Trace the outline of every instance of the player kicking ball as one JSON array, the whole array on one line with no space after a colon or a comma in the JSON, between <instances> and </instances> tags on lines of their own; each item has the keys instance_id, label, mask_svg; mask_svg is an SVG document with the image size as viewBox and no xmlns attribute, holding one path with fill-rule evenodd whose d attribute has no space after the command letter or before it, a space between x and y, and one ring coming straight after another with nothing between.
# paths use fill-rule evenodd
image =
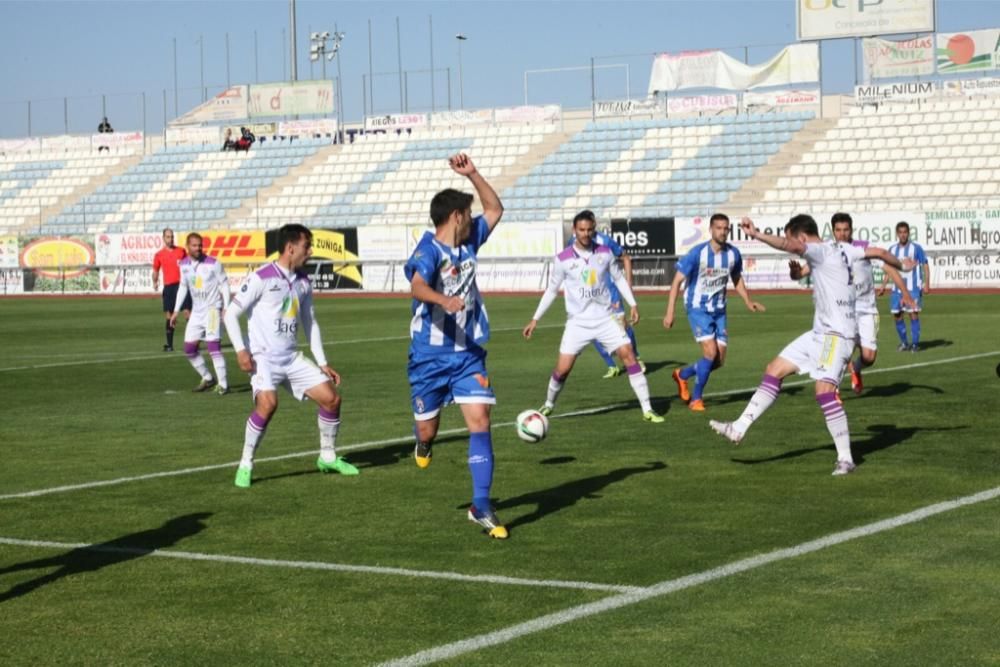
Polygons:
<instances>
[{"instance_id":1,"label":"player kicking ball","mask_svg":"<svg viewBox=\"0 0 1000 667\"><path fill-rule=\"evenodd\" d=\"M246 424L243 452L235 481L237 488L251 487L255 453L278 406L277 387L282 385L298 400L312 399L318 406L318 423L320 435L320 453L316 466L323 473L335 472L345 475L358 475L358 469L336 454L335 443L339 429L341 399L335 387L341 382L338 373L327 364L319 327L314 314L311 282L301 269L312 254L312 233L300 224L288 224L278 230L279 258L247 277L226 311L224 320L228 335L235 348L240 369L250 373L255 406ZM315 363L297 350L297 333L301 327L307 337ZM245 344L239 318L245 311L248 315L249 350Z\"/></svg>"},{"instance_id":2,"label":"player kicking ball","mask_svg":"<svg viewBox=\"0 0 1000 667\"><path fill-rule=\"evenodd\" d=\"M823 413L837 452L837 461L832 475L839 476L849 474L855 470L850 444L850 436L846 414L836 392L841 377L852 356L858 329L855 313L856 301L853 266L859 259L876 258L897 269L902 268L900 261L885 250L873 247L863 249L844 243L823 243L816 222L812 217L802 214L791 218L782 237L761 233L749 218L743 218L741 228L747 237L760 241L773 248L798 255L805 260L813 277L813 298L815 310L813 328L788 345L767 365L762 381L740 417L734 422L709 421L711 428L738 446L750 427L776 401L784 377L794 373L807 374L815 380L815 398Z\"/></svg>"},{"instance_id":3,"label":"player kicking ball","mask_svg":"<svg viewBox=\"0 0 1000 667\"><path fill-rule=\"evenodd\" d=\"M543 415L550 415L580 352L593 341L600 343L608 353L616 352L626 367L632 387L640 403L644 421L661 424L665 419L652 410L647 379L637 360L623 322L614 309L607 284L613 281L621 296L630 307L630 322L633 326L639 322L639 314L634 296L610 248L594 243L596 224L590 211L582 211L573 220L575 242L556 256L549 284L531 320L523 329L524 338L530 339L539 321L558 296L559 289L565 285L567 320L556 365L549 382L546 400L540 411Z\"/></svg>"},{"instance_id":4,"label":"player kicking ball","mask_svg":"<svg viewBox=\"0 0 1000 667\"><path fill-rule=\"evenodd\" d=\"M674 370L672 376L678 387L680 399L688 403L689 409L696 412L704 411L703 393L711 373L724 365L728 343L726 312L728 280L732 279L735 288L750 312L765 312L765 307L759 303L751 301L742 274L743 267L741 254L737 248L728 243L730 220L725 214L717 213L710 218L710 240L695 246L679 261L670 291L663 325L667 330L673 327L677 297L681 290L682 284L686 283L684 302L688 320L696 341L701 347L703 358L688 366ZM689 391L687 383L691 377L697 378L693 391Z\"/></svg>"},{"instance_id":5,"label":"player kicking ball","mask_svg":"<svg viewBox=\"0 0 1000 667\"><path fill-rule=\"evenodd\" d=\"M200 234L190 233L186 239L187 257L179 261L180 281L174 308L169 320L170 329L174 328L183 303L190 294L193 305L184 336L184 351L189 362L201 379L193 392L204 392L217 385L216 394L223 395L228 393L226 364L221 348L221 315L229 305L230 295L228 280L222 264L203 252L203 240ZM215 379L210 373L199 351L199 342L204 339L216 373Z\"/></svg>"},{"instance_id":6,"label":"player kicking ball","mask_svg":"<svg viewBox=\"0 0 1000 667\"><path fill-rule=\"evenodd\" d=\"M484 528L490 537L506 540L508 532L495 513L490 500L494 463L491 435L490 410L496 400L485 365L486 353L484 346L489 338L488 316L476 282L477 254L503 216L503 207L496 193L465 153L450 157L449 164L453 171L469 179L478 194L484 213L474 218L471 213L472 195L452 189L442 190L432 198L429 210L435 231L425 233L404 267L405 275L410 282L412 297L408 373L415 426L415 462L422 469L431 464L433 442L438 432L441 408L452 401L460 406L469 433L468 464L473 486L472 501L467 513L468 519Z\"/></svg>"}]
</instances>

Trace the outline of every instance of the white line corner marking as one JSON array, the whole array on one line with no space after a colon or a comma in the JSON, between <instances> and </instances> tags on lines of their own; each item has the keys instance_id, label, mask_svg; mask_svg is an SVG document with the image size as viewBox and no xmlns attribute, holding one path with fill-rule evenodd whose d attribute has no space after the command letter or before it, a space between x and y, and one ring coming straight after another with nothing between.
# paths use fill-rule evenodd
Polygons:
<instances>
[{"instance_id":1,"label":"white line corner marking","mask_svg":"<svg viewBox=\"0 0 1000 667\"><path fill-rule=\"evenodd\" d=\"M920 521L935 515L1000 497L1000 486L979 493L932 505L894 517L833 534L788 548L780 549L734 562L706 571L662 582L646 588L608 597L598 601L572 607L499 630L429 649L393 661L382 663L379 667L407 667L427 664L455 657L489 647L507 643L515 639L588 617L639 603L648 599L663 596L761 567L765 565L797 557Z\"/></svg>"}]
</instances>

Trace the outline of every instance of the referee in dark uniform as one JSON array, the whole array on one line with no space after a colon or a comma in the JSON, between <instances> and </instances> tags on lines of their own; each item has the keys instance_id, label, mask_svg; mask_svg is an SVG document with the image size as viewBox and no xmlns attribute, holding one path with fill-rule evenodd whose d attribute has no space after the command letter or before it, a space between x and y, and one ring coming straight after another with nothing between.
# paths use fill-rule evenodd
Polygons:
<instances>
[{"instance_id":1,"label":"referee in dark uniform","mask_svg":"<svg viewBox=\"0 0 1000 667\"><path fill-rule=\"evenodd\" d=\"M174 329L170 323L171 316L174 310L180 279L179 261L187 256L184 249L174 245L174 234L172 229L168 228L163 230L163 246L154 257L152 279L154 291L159 289L159 274L162 268L164 286L162 296L162 301L165 318L165 330L166 342L163 348L164 352L172 352ZM189 293L181 307L186 318L190 317L191 303L191 297Z\"/></svg>"}]
</instances>

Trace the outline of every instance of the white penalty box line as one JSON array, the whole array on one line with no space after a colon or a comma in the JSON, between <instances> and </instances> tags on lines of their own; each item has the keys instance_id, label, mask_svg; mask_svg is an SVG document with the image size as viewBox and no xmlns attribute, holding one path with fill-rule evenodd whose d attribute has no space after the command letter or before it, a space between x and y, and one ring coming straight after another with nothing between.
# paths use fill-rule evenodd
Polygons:
<instances>
[{"instance_id":1,"label":"white penalty box line","mask_svg":"<svg viewBox=\"0 0 1000 667\"><path fill-rule=\"evenodd\" d=\"M213 464L75 484L52 487L29 491L0 494L0 501L6 500L35 497L117 485L146 480L187 475L229 468L238 467L239 461ZM885 373L959 362L1000 355L1000 351L988 352L932 361L921 362L886 368L868 369L865 374ZM338 451L343 453L382 446L404 444L412 441L412 435L364 442L338 447ZM616 403L607 405L552 415L549 419L560 419L597 414L625 407L630 403ZM270 462L316 455L316 448L310 450L260 458L256 462ZM753 392L756 387L738 389L709 393L705 397L719 397ZM458 435L466 432L465 427L440 431L438 436ZM783 387L811 384L813 380L804 380L784 383ZM493 423L496 428L512 426L514 422Z\"/></svg>"},{"instance_id":2,"label":"white penalty box line","mask_svg":"<svg viewBox=\"0 0 1000 667\"><path fill-rule=\"evenodd\" d=\"M594 602L579 605L498 630L432 648L398 659L383 663L378 667L413 667L450 659L486 648L506 644L516 639L604 613L743 573L767 565L813 553L835 546L888 531L957 509L1000 498L1000 486L985 491L924 507L917 510L802 543L796 546L779 549L733 562L708 570L655 584L641 589L612 596Z\"/></svg>"}]
</instances>

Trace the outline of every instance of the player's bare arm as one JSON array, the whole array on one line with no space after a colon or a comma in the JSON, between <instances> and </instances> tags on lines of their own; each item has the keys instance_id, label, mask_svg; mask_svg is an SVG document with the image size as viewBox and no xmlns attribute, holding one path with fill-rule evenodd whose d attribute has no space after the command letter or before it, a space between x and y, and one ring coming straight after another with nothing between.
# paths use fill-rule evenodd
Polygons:
<instances>
[{"instance_id":1,"label":"player's bare arm","mask_svg":"<svg viewBox=\"0 0 1000 667\"><path fill-rule=\"evenodd\" d=\"M632 260L629 254L623 253L621 256L623 272L630 288L633 286Z\"/></svg>"},{"instance_id":2,"label":"player's bare arm","mask_svg":"<svg viewBox=\"0 0 1000 667\"><path fill-rule=\"evenodd\" d=\"M490 184L480 174L469 156L462 152L449 159L449 165L455 172L468 178L476 191L483 209L483 215L487 222L489 229L492 231L502 217L504 210L503 206L497 194Z\"/></svg>"},{"instance_id":3,"label":"player's bare arm","mask_svg":"<svg viewBox=\"0 0 1000 667\"><path fill-rule=\"evenodd\" d=\"M448 313L454 314L464 309L465 303L462 298L455 296L449 297L431 288L424 278L417 273L413 277L411 284L411 296L419 301L433 305L438 305L445 309Z\"/></svg>"},{"instance_id":4,"label":"player's bare arm","mask_svg":"<svg viewBox=\"0 0 1000 667\"><path fill-rule=\"evenodd\" d=\"M893 267L887 265L882 267L886 278L891 279L894 284L900 291L902 295L902 304L910 308L915 309L916 305L900 273Z\"/></svg>"},{"instance_id":5,"label":"player's bare arm","mask_svg":"<svg viewBox=\"0 0 1000 667\"><path fill-rule=\"evenodd\" d=\"M765 312L766 308L758 302L751 301L745 282L741 274L734 282L735 289L742 299L747 308L752 312Z\"/></svg>"},{"instance_id":6,"label":"player's bare arm","mask_svg":"<svg viewBox=\"0 0 1000 667\"><path fill-rule=\"evenodd\" d=\"M740 226L744 233L750 238L764 243L772 248L802 256L806 251L806 244L798 239L784 236L777 236L764 233L757 229L752 220L745 216L741 221Z\"/></svg>"},{"instance_id":7,"label":"player's bare arm","mask_svg":"<svg viewBox=\"0 0 1000 667\"><path fill-rule=\"evenodd\" d=\"M681 291L685 278L681 272L676 272L669 291L667 308L663 320L663 324L664 328L669 329L673 326L675 319L675 312L677 296Z\"/></svg>"},{"instance_id":8,"label":"player's bare arm","mask_svg":"<svg viewBox=\"0 0 1000 667\"><path fill-rule=\"evenodd\" d=\"M905 270L904 264L896 257L884 249L872 246L868 246L865 250L865 257L869 259L878 259L887 265L899 270ZM883 285L884 287L886 278L883 278Z\"/></svg>"},{"instance_id":9,"label":"player's bare arm","mask_svg":"<svg viewBox=\"0 0 1000 667\"><path fill-rule=\"evenodd\" d=\"M924 280L922 289L923 293L927 294L931 294L931 279L929 262L922 264L922 268L924 275Z\"/></svg>"}]
</instances>

